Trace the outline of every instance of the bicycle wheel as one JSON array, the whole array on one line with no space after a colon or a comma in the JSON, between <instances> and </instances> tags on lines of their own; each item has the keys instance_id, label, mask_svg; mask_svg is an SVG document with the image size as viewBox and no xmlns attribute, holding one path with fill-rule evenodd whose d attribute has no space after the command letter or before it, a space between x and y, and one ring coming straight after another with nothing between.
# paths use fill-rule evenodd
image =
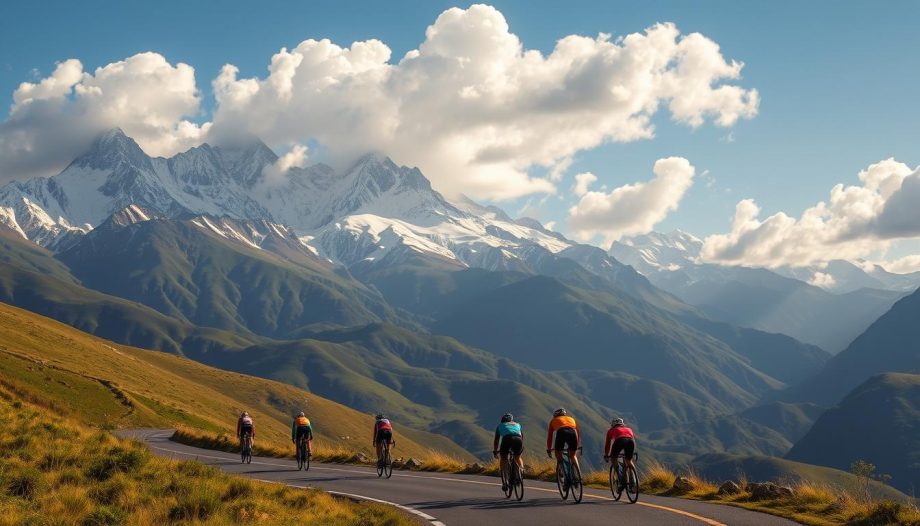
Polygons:
<instances>
[{"instance_id":1,"label":"bicycle wheel","mask_svg":"<svg viewBox=\"0 0 920 526\"><path fill-rule=\"evenodd\" d=\"M571 463L572 473L571 491L575 503L581 503L583 496L583 485L580 470L577 464Z\"/></svg>"},{"instance_id":2,"label":"bicycle wheel","mask_svg":"<svg viewBox=\"0 0 920 526\"><path fill-rule=\"evenodd\" d=\"M385 461L385 457L386 453L382 452L378 458L376 464L376 471L379 478L383 476L384 472Z\"/></svg>"},{"instance_id":3,"label":"bicycle wheel","mask_svg":"<svg viewBox=\"0 0 920 526\"><path fill-rule=\"evenodd\" d=\"M304 471L308 471L310 467L310 465L312 454L309 452L305 452Z\"/></svg>"},{"instance_id":4,"label":"bicycle wheel","mask_svg":"<svg viewBox=\"0 0 920 526\"><path fill-rule=\"evenodd\" d=\"M566 500L568 498L569 490L569 485L566 476L566 472L564 460L557 463L556 474L557 487L560 495L563 500Z\"/></svg>"},{"instance_id":5,"label":"bicycle wheel","mask_svg":"<svg viewBox=\"0 0 920 526\"><path fill-rule=\"evenodd\" d=\"M393 469L391 456L388 446L384 453L384 474L387 479L391 478Z\"/></svg>"},{"instance_id":6,"label":"bicycle wheel","mask_svg":"<svg viewBox=\"0 0 920 526\"><path fill-rule=\"evenodd\" d=\"M502 485L502 491L506 499L510 497L513 491L512 484L512 479L510 463L511 459L509 458L509 464L504 467L500 469Z\"/></svg>"},{"instance_id":7,"label":"bicycle wheel","mask_svg":"<svg viewBox=\"0 0 920 526\"><path fill-rule=\"evenodd\" d=\"M297 443L297 449L296 454L298 470L302 470L304 462L304 452L301 444Z\"/></svg>"},{"instance_id":8,"label":"bicycle wheel","mask_svg":"<svg viewBox=\"0 0 920 526\"><path fill-rule=\"evenodd\" d=\"M524 485L523 476L515 458L514 463L512 467L512 472L513 486L516 499L520 502L523 498L524 492Z\"/></svg>"},{"instance_id":9,"label":"bicycle wheel","mask_svg":"<svg viewBox=\"0 0 920 526\"><path fill-rule=\"evenodd\" d=\"M639 487L640 483L637 471L634 466L629 466L626 471L626 487L625 489L629 502L636 503L639 497Z\"/></svg>"},{"instance_id":10,"label":"bicycle wheel","mask_svg":"<svg viewBox=\"0 0 920 526\"><path fill-rule=\"evenodd\" d=\"M611 465L609 471L609 479L610 489L613 497L615 501L619 501L623 492L619 488L618 469L618 465L615 460Z\"/></svg>"}]
</instances>

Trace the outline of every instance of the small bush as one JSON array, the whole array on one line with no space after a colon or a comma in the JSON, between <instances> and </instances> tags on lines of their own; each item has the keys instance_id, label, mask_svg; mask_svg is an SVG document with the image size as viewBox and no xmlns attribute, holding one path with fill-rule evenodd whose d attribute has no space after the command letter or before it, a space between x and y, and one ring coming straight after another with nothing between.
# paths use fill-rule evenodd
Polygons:
<instances>
[{"instance_id":1,"label":"small bush","mask_svg":"<svg viewBox=\"0 0 920 526\"><path fill-rule=\"evenodd\" d=\"M177 468L177 471L182 474L190 477L203 478L210 478L216 476L219 472L216 468L204 464L200 462L189 460L179 461Z\"/></svg>"},{"instance_id":2,"label":"small bush","mask_svg":"<svg viewBox=\"0 0 920 526\"><path fill-rule=\"evenodd\" d=\"M123 496L127 488L126 480L119 478L114 478L105 483L94 486L90 492L90 497L95 501L104 505L111 505L117 503L119 499Z\"/></svg>"},{"instance_id":3,"label":"small bush","mask_svg":"<svg viewBox=\"0 0 920 526\"><path fill-rule=\"evenodd\" d=\"M100 506L88 515L83 522L83 526L115 526L122 525L127 523L127 513L118 508L110 506Z\"/></svg>"},{"instance_id":4,"label":"small bush","mask_svg":"<svg viewBox=\"0 0 920 526\"><path fill-rule=\"evenodd\" d=\"M30 500L34 498L44 486L44 482L40 471L30 467L24 467L15 471L6 477L6 493L11 496Z\"/></svg>"},{"instance_id":5,"label":"small bush","mask_svg":"<svg viewBox=\"0 0 920 526\"><path fill-rule=\"evenodd\" d=\"M184 496L180 497L178 503L170 510L169 515L170 519L174 521L187 520L206 520L212 516L221 506L221 500L218 494L212 489L208 487L200 487L191 493Z\"/></svg>"},{"instance_id":6,"label":"small bush","mask_svg":"<svg viewBox=\"0 0 920 526\"><path fill-rule=\"evenodd\" d=\"M130 449L119 446L110 449L108 453L97 459L93 462L87 472L88 476L97 480L102 481L107 480L116 473L128 473L135 472L148 462L150 454L143 450L137 449Z\"/></svg>"},{"instance_id":7,"label":"small bush","mask_svg":"<svg viewBox=\"0 0 920 526\"><path fill-rule=\"evenodd\" d=\"M226 502L231 501L250 496L253 492L253 486L249 481L238 479L234 479L229 484L222 497L222 500Z\"/></svg>"}]
</instances>

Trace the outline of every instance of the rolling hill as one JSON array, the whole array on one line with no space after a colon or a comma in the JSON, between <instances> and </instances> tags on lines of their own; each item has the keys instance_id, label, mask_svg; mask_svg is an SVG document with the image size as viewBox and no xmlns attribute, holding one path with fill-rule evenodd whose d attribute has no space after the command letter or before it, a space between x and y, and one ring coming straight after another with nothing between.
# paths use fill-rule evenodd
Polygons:
<instances>
[{"instance_id":1,"label":"rolling hill","mask_svg":"<svg viewBox=\"0 0 920 526\"><path fill-rule=\"evenodd\" d=\"M879 473L892 476L891 484L905 492L915 492L920 485L920 375L888 373L872 377L851 392L833 408L824 413L805 436L785 456L792 460L835 467L846 470L853 462L862 459L876 465Z\"/></svg>"},{"instance_id":2,"label":"rolling hill","mask_svg":"<svg viewBox=\"0 0 920 526\"><path fill-rule=\"evenodd\" d=\"M91 426L118 427L150 427L181 426L212 432L234 433L237 415L245 408L255 416L260 439L283 448L289 444L291 413L305 409L313 419L319 441L328 445L344 445L357 451L370 451L366 438L373 421L372 414L360 412L298 388L278 382L212 368L181 357L124 346L83 333L68 326L24 310L0 303L0 382L23 398L41 401ZM460 458L471 458L465 450L442 436L401 426L400 448L408 454L422 454L432 447Z\"/></svg>"}]
</instances>

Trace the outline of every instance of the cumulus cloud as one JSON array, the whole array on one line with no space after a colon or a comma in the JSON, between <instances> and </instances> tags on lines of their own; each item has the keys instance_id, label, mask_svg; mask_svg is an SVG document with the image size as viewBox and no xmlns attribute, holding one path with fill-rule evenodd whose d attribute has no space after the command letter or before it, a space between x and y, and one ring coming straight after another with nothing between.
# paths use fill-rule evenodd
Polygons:
<instances>
[{"instance_id":1,"label":"cumulus cloud","mask_svg":"<svg viewBox=\"0 0 920 526\"><path fill-rule=\"evenodd\" d=\"M897 274L903 274L916 272L920 272L920 255L909 255L898 259L890 261L879 262L878 264L888 271Z\"/></svg>"},{"instance_id":2,"label":"cumulus cloud","mask_svg":"<svg viewBox=\"0 0 920 526\"><path fill-rule=\"evenodd\" d=\"M279 157L275 163L264 168L262 172L265 184L274 185L283 182L285 175L293 168L303 168L308 162L307 147L302 145L294 145L289 152Z\"/></svg>"},{"instance_id":3,"label":"cumulus cloud","mask_svg":"<svg viewBox=\"0 0 920 526\"><path fill-rule=\"evenodd\" d=\"M623 237L647 234L672 211L676 209L684 195L692 184L695 169L686 158L670 157L656 161L653 170L655 176L651 181L635 183L619 187L608 193L589 191L582 196L580 201L569 210L568 224L573 235L577 240L588 241L602 235L605 243L609 244Z\"/></svg>"},{"instance_id":4,"label":"cumulus cloud","mask_svg":"<svg viewBox=\"0 0 920 526\"><path fill-rule=\"evenodd\" d=\"M291 49L283 48L269 59L266 76L241 79L238 67L227 63L212 82L216 103L212 129L186 120L200 110L193 69L186 64L171 65L157 53L144 53L84 74L78 60L63 61L51 76L35 84L25 84L15 93L13 111L0 130L0 173L28 175L67 161L74 147L55 135L60 129L83 131L118 125L153 154L171 154L203 140L209 131L217 134L241 131L255 134L274 146L315 143L335 161L372 151L385 152L400 162L420 166L439 190L449 194L463 192L479 198L506 199L537 193L553 193L575 154L611 141L625 142L653 138L652 118L663 107L674 121L695 128L708 120L725 128L758 113L758 91L733 84L741 76L742 63L724 58L717 43L698 33L682 35L674 24L658 24L621 38L570 35L560 39L548 54L526 48L497 9L477 4L467 9L447 9L428 27L422 44L394 62L389 46L378 40L359 41L345 47L327 40L305 40Z\"/></svg>"},{"instance_id":5,"label":"cumulus cloud","mask_svg":"<svg viewBox=\"0 0 920 526\"><path fill-rule=\"evenodd\" d=\"M613 41L608 34L593 38L571 35L560 40L548 55L526 49L500 12L489 6L475 5L467 9L449 8L428 28L420 46L392 64L390 48L374 39L342 47L327 40L306 40L291 50L283 49L272 58L264 78L240 78L236 67L227 64L213 84L218 106L214 119L215 129L245 129L275 143L316 141L334 155L346 157L368 150L385 151L400 162L420 166L440 191L497 199L551 192L576 153L610 141L632 141L654 137L651 118L663 105L675 121L694 127L711 118L719 126L732 126L738 119L754 117L759 103L758 92L723 83L740 77L741 63L724 59L717 44L700 34L682 35L673 24L660 24ZM546 168L547 177L531 176L534 167Z\"/></svg>"},{"instance_id":6,"label":"cumulus cloud","mask_svg":"<svg viewBox=\"0 0 920 526\"><path fill-rule=\"evenodd\" d=\"M597 181L597 177L593 174L589 172L575 174L575 184L573 188L573 193L578 197L585 195L592 184Z\"/></svg>"},{"instance_id":7,"label":"cumulus cloud","mask_svg":"<svg viewBox=\"0 0 920 526\"><path fill-rule=\"evenodd\" d=\"M833 287L836 282L834 278L831 274L818 271L816 271L808 282L812 285L823 288L829 288Z\"/></svg>"},{"instance_id":8,"label":"cumulus cloud","mask_svg":"<svg viewBox=\"0 0 920 526\"><path fill-rule=\"evenodd\" d=\"M0 126L0 173L7 177L23 178L35 175L43 175L60 168L75 157L100 131L117 126L136 139L152 155L167 155L200 143L207 127L202 128L184 118L199 113L200 99L195 81L194 68L185 64L170 65L163 56L155 53L142 53L86 73L80 60L72 59L59 63L50 75L36 83L24 82L15 90L9 116Z\"/></svg>"},{"instance_id":9,"label":"cumulus cloud","mask_svg":"<svg viewBox=\"0 0 920 526\"><path fill-rule=\"evenodd\" d=\"M855 259L886 249L892 239L920 237L920 212L916 205L920 197L920 171L891 158L874 164L857 174L861 184L849 186L839 184L833 187L828 202L822 201L807 209L797 219L781 212L760 220L760 209L752 199L738 202L730 233L706 237L700 257L705 261L732 264L773 267L785 265L804 266L836 259Z\"/></svg>"}]
</instances>

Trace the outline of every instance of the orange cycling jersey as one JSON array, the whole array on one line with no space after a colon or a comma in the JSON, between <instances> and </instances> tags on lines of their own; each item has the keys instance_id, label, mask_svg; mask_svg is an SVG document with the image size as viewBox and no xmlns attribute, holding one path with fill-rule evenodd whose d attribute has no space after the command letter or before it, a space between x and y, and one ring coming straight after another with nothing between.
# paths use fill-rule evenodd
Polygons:
<instances>
[{"instance_id":1,"label":"orange cycling jersey","mask_svg":"<svg viewBox=\"0 0 920 526\"><path fill-rule=\"evenodd\" d=\"M567 428L575 429L578 433L578 425L573 417L566 415L554 417L549 423L547 439L547 449L552 449L553 445L553 434L560 429Z\"/></svg>"},{"instance_id":2,"label":"orange cycling jersey","mask_svg":"<svg viewBox=\"0 0 920 526\"><path fill-rule=\"evenodd\" d=\"M304 417L297 417L294 423L298 426L310 426L311 424L310 420L308 418Z\"/></svg>"}]
</instances>

